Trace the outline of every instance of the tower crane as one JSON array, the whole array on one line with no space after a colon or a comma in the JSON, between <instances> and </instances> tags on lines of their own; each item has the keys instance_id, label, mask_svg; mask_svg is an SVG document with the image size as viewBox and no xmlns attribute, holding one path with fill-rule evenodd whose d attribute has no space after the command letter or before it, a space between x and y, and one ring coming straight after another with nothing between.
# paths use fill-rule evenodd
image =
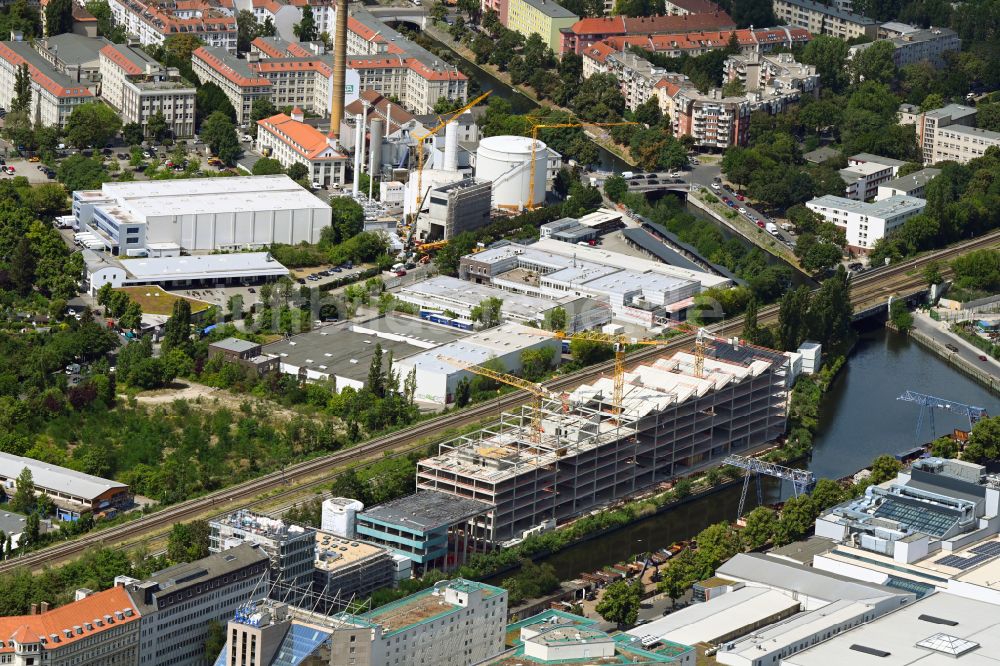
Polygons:
<instances>
[{"instance_id":1,"label":"tower crane","mask_svg":"<svg viewBox=\"0 0 1000 666\"><path fill-rule=\"evenodd\" d=\"M597 122L557 123L549 124L532 122L530 174L529 193L529 200L526 207L530 210L535 208L535 196L536 156L538 141L538 130L543 129L576 128L590 126L610 127L612 126L635 125L640 123L630 121L614 122L605 123Z\"/></svg>"},{"instance_id":2,"label":"tower crane","mask_svg":"<svg viewBox=\"0 0 1000 666\"><path fill-rule=\"evenodd\" d=\"M564 396L551 391L539 384L510 374L497 371L445 355L438 355L437 358L463 370L524 390L531 394L533 411L532 419L531 438L534 443L540 443L542 428L541 417L543 400L547 398L560 401L565 411L568 407L568 403Z\"/></svg>"},{"instance_id":3,"label":"tower crane","mask_svg":"<svg viewBox=\"0 0 1000 666\"><path fill-rule=\"evenodd\" d=\"M437 125L426 132L418 136L414 136L416 143L418 167L418 172L417 193L423 192L422 181L422 174L424 163L424 158L423 143L427 138L437 134L451 122L484 100L490 95L492 91L487 91L470 102L469 102L440 121Z\"/></svg>"}]
</instances>

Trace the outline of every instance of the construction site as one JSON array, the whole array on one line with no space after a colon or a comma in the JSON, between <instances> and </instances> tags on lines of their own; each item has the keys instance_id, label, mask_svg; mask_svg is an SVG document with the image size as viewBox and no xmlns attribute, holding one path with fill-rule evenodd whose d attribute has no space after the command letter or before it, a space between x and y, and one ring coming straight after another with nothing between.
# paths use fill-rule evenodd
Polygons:
<instances>
[{"instance_id":1,"label":"construction site","mask_svg":"<svg viewBox=\"0 0 1000 666\"><path fill-rule=\"evenodd\" d=\"M536 400L514 412L504 412L496 424L440 444L438 455L418 462L417 487L495 504L495 510L478 519L471 529L480 540L498 545L528 536L642 490L722 461L728 454L753 451L785 433L791 377L788 356L735 339L717 339L704 336L693 351L684 351L624 371L619 344L615 375L584 384L565 394L551 394L538 387Z\"/></svg>"}]
</instances>

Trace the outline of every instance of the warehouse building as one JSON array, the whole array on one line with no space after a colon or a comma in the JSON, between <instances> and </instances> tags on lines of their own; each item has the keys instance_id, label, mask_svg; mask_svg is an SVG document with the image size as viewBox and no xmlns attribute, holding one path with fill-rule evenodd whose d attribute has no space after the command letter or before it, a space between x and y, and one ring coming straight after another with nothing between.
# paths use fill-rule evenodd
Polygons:
<instances>
[{"instance_id":1,"label":"warehouse building","mask_svg":"<svg viewBox=\"0 0 1000 666\"><path fill-rule=\"evenodd\" d=\"M109 284L115 289L123 286L156 285L166 288L200 286L219 286L241 284L247 285L276 279L288 275L289 271L267 252L258 252L151 258L137 258L125 261L87 249L82 251L85 267L86 279L89 293L94 296L104 284Z\"/></svg>"},{"instance_id":2,"label":"warehouse building","mask_svg":"<svg viewBox=\"0 0 1000 666\"><path fill-rule=\"evenodd\" d=\"M348 386L358 390L364 387L377 344L382 347L384 369L391 354L396 371L405 379L407 370L402 369L401 360L427 350L464 338L468 334L460 329L432 324L417 318L398 315L389 315L358 323L347 322L329 325L267 345L263 348L264 354L278 356L281 372L299 377L302 381L330 381L337 392Z\"/></svg>"},{"instance_id":3,"label":"warehouse building","mask_svg":"<svg viewBox=\"0 0 1000 666\"><path fill-rule=\"evenodd\" d=\"M121 255L171 247L176 251L238 251L266 247L275 243L296 244L301 242L318 243L323 228L331 226L332 208L284 175L104 183L100 190L82 190L73 192L73 214L80 230L92 233L102 240L112 254Z\"/></svg>"},{"instance_id":4,"label":"warehouse building","mask_svg":"<svg viewBox=\"0 0 1000 666\"><path fill-rule=\"evenodd\" d=\"M620 414L613 405L615 380L607 376L573 390L565 399L547 401L537 418L533 406L523 406L519 412L504 414L499 424L440 444L438 455L418 462L417 487L485 501L496 506L488 519L476 525L488 539L499 542L522 537L538 526L567 520L652 485L691 473L734 452L750 451L780 436L787 429L787 357L774 351L735 342L708 340L700 373L693 353L683 352L626 371Z\"/></svg>"},{"instance_id":5,"label":"warehouse building","mask_svg":"<svg viewBox=\"0 0 1000 666\"><path fill-rule=\"evenodd\" d=\"M464 378L473 379L474 375L459 365L474 365L489 362L505 372L518 374L522 367L522 355L527 351L548 350L554 366L560 361L561 341L550 334L515 323L506 323L400 360L395 365L402 378L415 371L416 385L415 399L421 401L444 405L454 402L457 385Z\"/></svg>"},{"instance_id":6,"label":"warehouse building","mask_svg":"<svg viewBox=\"0 0 1000 666\"><path fill-rule=\"evenodd\" d=\"M434 491L419 491L413 494L372 507L357 514L355 529L359 537L387 547L412 561L414 571L418 575L435 568L446 572L463 564L471 553L488 551L492 544L469 528L477 521L484 518L494 507L488 503Z\"/></svg>"},{"instance_id":7,"label":"warehouse building","mask_svg":"<svg viewBox=\"0 0 1000 666\"><path fill-rule=\"evenodd\" d=\"M31 471L35 494L46 493L56 506L56 515L61 520L76 520L85 512L117 511L130 508L134 501L128 485L32 459L0 452L0 483L7 494L13 495L19 475L26 469Z\"/></svg>"},{"instance_id":8,"label":"warehouse building","mask_svg":"<svg viewBox=\"0 0 1000 666\"><path fill-rule=\"evenodd\" d=\"M432 314L446 317L457 327L471 330L475 324L471 319L472 310L490 298L502 299L501 316L502 320L525 324L542 324L553 310L560 308L566 311L566 330L572 332L591 329L609 322L611 317L608 308L593 300L583 297L565 297L554 299L547 299L445 276L437 276L403 287L396 295L399 300L416 305L420 309L422 317L431 319Z\"/></svg>"}]
</instances>

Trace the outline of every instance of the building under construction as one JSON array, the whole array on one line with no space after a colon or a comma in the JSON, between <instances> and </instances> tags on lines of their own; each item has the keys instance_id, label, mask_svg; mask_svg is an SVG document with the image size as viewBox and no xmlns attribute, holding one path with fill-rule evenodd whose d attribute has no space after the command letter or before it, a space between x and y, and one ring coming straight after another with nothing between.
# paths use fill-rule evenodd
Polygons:
<instances>
[{"instance_id":1,"label":"building under construction","mask_svg":"<svg viewBox=\"0 0 1000 666\"><path fill-rule=\"evenodd\" d=\"M684 475L712 461L720 461L729 453L749 451L781 436L786 430L788 395L788 357L778 352L737 341L705 340L701 360L692 352L682 352L626 371L620 410L613 404L614 378L605 376L564 396L503 415L499 424L441 444L438 455L418 462L417 486L492 503L496 508L472 527L483 541L498 544L574 517L655 484Z\"/></svg>"}]
</instances>

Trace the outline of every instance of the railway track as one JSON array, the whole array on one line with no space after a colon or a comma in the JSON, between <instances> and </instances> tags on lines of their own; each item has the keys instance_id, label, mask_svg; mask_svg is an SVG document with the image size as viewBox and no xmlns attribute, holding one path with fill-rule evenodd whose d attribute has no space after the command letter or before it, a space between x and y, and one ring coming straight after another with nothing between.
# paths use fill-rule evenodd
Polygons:
<instances>
[{"instance_id":1,"label":"railway track","mask_svg":"<svg viewBox=\"0 0 1000 666\"><path fill-rule=\"evenodd\" d=\"M160 532L174 523L193 519L225 504L250 501L262 493L283 484L303 479L304 483L289 488L284 494L299 494L309 488L328 484L334 475L323 475L324 470L331 470L351 461L413 446L446 429L458 428L486 420L499 409L509 409L527 401L528 393L517 391L499 397L496 402L492 401L421 422L401 431L381 436L349 449L296 464L253 480L166 508L134 521L96 532L0 563L0 574L22 566L34 569L72 559L93 546L112 546L139 542L142 538ZM885 301L892 295L910 293L924 284L923 276L907 274L933 261L946 261L969 251L1000 245L1000 230L980 237L897 264L872 270L852 280L852 303L857 311ZM570 388L612 372L614 363L609 361L545 382L545 386L554 390ZM684 334L669 344L637 350L627 356L630 365L690 347L693 343L693 334ZM741 317L707 327L712 333L722 336L740 334L744 323ZM777 321L779 306L771 305L759 310L758 317L761 324Z\"/></svg>"}]
</instances>

